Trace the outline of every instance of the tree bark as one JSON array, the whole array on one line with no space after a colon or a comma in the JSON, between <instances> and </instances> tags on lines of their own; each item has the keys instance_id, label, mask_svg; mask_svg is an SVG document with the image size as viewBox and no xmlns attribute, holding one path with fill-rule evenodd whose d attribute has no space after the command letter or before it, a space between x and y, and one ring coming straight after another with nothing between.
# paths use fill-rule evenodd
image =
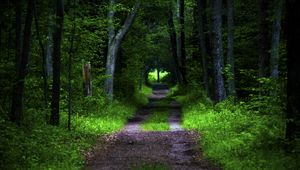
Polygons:
<instances>
[{"instance_id":1,"label":"tree bark","mask_svg":"<svg viewBox=\"0 0 300 170\"><path fill-rule=\"evenodd\" d=\"M299 12L300 6L300 1L296 0L287 0L286 2L287 10L286 8L287 14L287 20L286 18L287 24L287 71L288 69L287 76L287 118L286 137L291 144L290 148L292 151L294 142L296 142L295 139L300 137L300 81L299 77L300 73L300 66L299 49L300 35L299 28L295 26L295 22L299 22L300 18Z\"/></svg>"},{"instance_id":2,"label":"tree bark","mask_svg":"<svg viewBox=\"0 0 300 170\"><path fill-rule=\"evenodd\" d=\"M259 77L266 77L269 69L268 68L269 55L268 52L269 47L268 34L269 30L268 29L268 23L267 19L268 15L267 10L268 10L269 0L260 0L260 27L259 44L260 48L259 59Z\"/></svg>"},{"instance_id":3,"label":"tree bark","mask_svg":"<svg viewBox=\"0 0 300 170\"><path fill-rule=\"evenodd\" d=\"M48 78L46 64L46 57L45 48L42 42L42 37L41 39L39 28L39 24L37 14L36 4L34 1L34 17L36 32L40 48L41 52L42 62L42 73L43 77L44 91L44 102L45 108L48 108Z\"/></svg>"},{"instance_id":4,"label":"tree bark","mask_svg":"<svg viewBox=\"0 0 300 170\"><path fill-rule=\"evenodd\" d=\"M228 95L234 95L236 94L235 87L235 73L234 68L235 70L234 55L234 17L233 19L234 13L234 1L232 0L227 0L227 24L228 28L227 47L227 66L228 64L230 68L229 73L230 74L228 78Z\"/></svg>"},{"instance_id":5,"label":"tree bark","mask_svg":"<svg viewBox=\"0 0 300 170\"><path fill-rule=\"evenodd\" d=\"M17 0L15 2L15 11L16 19L15 17L16 25L16 56L15 61L16 65L16 69L18 69L21 61L22 44L22 15L21 2Z\"/></svg>"},{"instance_id":6,"label":"tree bark","mask_svg":"<svg viewBox=\"0 0 300 170\"><path fill-rule=\"evenodd\" d=\"M20 63L18 67L17 74L17 78L15 84L13 88L12 104L11 113L11 121L15 122L18 124L22 123L21 122L22 117L23 113L23 98L24 88L25 78L27 74L27 67L29 55L31 38L31 29L33 17L33 4L34 4L33 0L28 0L27 11L25 23L24 34L23 45L21 54L20 59Z\"/></svg>"},{"instance_id":7,"label":"tree bark","mask_svg":"<svg viewBox=\"0 0 300 170\"><path fill-rule=\"evenodd\" d=\"M185 84L187 84L186 75L186 57L185 40L185 26L184 21L185 23L185 16L184 18L185 12L185 2L184 0L180 0L179 5L179 16L180 34L179 40L180 42L180 49L179 49L181 56L180 54L181 64L181 72L184 85Z\"/></svg>"},{"instance_id":8,"label":"tree bark","mask_svg":"<svg viewBox=\"0 0 300 170\"><path fill-rule=\"evenodd\" d=\"M214 65L214 74L215 94L215 100L218 101L225 99L226 95L224 86L224 82L222 74L223 66L223 60L222 41L222 31L221 33L222 25L222 14L221 16L222 8L222 0L213 0L212 11L213 37L213 45Z\"/></svg>"},{"instance_id":9,"label":"tree bark","mask_svg":"<svg viewBox=\"0 0 300 170\"><path fill-rule=\"evenodd\" d=\"M208 72L208 68L207 55L206 44L204 32L204 5L205 1L201 0L197 0L197 4L198 16L199 17L198 20L199 41L202 61L203 77L203 81L205 90L208 94L209 93L209 89Z\"/></svg>"},{"instance_id":10,"label":"tree bark","mask_svg":"<svg viewBox=\"0 0 300 170\"><path fill-rule=\"evenodd\" d=\"M127 17L122 28L120 29L116 35L111 31L109 31L109 38L108 51L106 65L106 73L107 77L105 83L105 88L107 95L108 99L111 101L113 100L113 96L114 78L115 68L117 55L122 41L129 30L134 21L138 9L140 4L140 0L137 0L134 8L130 14ZM111 0L112 3L115 0Z\"/></svg>"},{"instance_id":11,"label":"tree bark","mask_svg":"<svg viewBox=\"0 0 300 170\"><path fill-rule=\"evenodd\" d=\"M174 24L173 19L173 13L171 9L169 11L168 25L168 29L170 38L171 49L174 62L176 78L178 83L181 84L183 83L182 77L179 66L179 63L177 51L177 38Z\"/></svg>"},{"instance_id":12,"label":"tree bark","mask_svg":"<svg viewBox=\"0 0 300 170\"><path fill-rule=\"evenodd\" d=\"M63 28L64 12L64 5L63 0L57 0L56 3L56 25L55 30L53 36L54 43L53 44L53 75L52 96L51 107L50 124L53 125L59 125L59 111L60 107L59 103L60 99L60 77L61 57L61 45Z\"/></svg>"},{"instance_id":13,"label":"tree bark","mask_svg":"<svg viewBox=\"0 0 300 170\"><path fill-rule=\"evenodd\" d=\"M91 76L91 64L89 63L85 64L83 66L83 77L84 83L83 81L84 87L84 95L87 96L92 96L92 91Z\"/></svg>"},{"instance_id":14,"label":"tree bark","mask_svg":"<svg viewBox=\"0 0 300 170\"><path fill-rule=\"evenodd\" d=\"M273 31L271 48L270 67L270 73L272 78L278 78L279 72L278 68L279 66L279 49L280 41L281 23L282 5L282 0L277 0L276 3L275 15L275 19L273 25Z\"/></svg>"}]
</instances>

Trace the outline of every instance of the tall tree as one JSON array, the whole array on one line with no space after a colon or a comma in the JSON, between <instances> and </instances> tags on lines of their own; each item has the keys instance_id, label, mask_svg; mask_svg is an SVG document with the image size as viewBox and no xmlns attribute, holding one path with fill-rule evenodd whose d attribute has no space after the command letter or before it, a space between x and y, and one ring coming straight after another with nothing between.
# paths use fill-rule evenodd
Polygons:
<instances>
[{"instance_id":1,"label":"tall tree","mask_svg":"<svg viewBox=\"0 0 300 170\"><path fill-rule=\"evenodd\" d=\"M235 70L234 55L234 16L233 18L234 12L234 1L232 0L227 0L227 24L228 28L227 43L227 64L230 68L229 69L229 74L230 74L228 78L228 95L235 95L235 75L234 68Z\"/></svg>"},{"instance_id":2,"label":"tall tree","mask_svg":"<svg viewBox=\"0 0 300 170\"><path fill-rule=\"evenodd\" d=\"M269 33L268 26L268 22L267 18L268 16L268 12L269 0L260 0L260 24L259 43L260 48L259 51L259 77L266 77L269 70L266 68L269 68L267 62L268 64L269 59L269 55L268 50L269 50L268 31Z\"/></svg>"},{"instance_id":3,"label":"tall tree","mask_svg":"<svg viewBox=\"0 0 300 170\"><path fill-rule=\"evenodd\" d=\"M55 30L53 34L53 77L52 92L51 111L50 120L50 124L55 125L59 125L59 112L60 104L59 106L60 98L60 77L61 57L61 45L63 29L64 13L64 5L63 0L57 0L56 3L56 23Z\"/></svg>"},{"instance_id":4,"label":"tall tree","mask_svg":"<svg viewBox=\"0 0 300 170\"><path fill-rule=\"evenodd\" d=\"M20 57L22 49L22 13L21 2L17 0L15 2L14 0L15 10L15 14L16 30L16 57L15 59L16 67L18 70L18 66L19 68L21 58Z\"/></svg>"},{"instance_id":5,"label":"tall tree","mask_svg":"<svg viewBox=\"0 0 300 170\"><path fill-rule=\"evenodd\" d=\"M206 4L206 0L197 0L196 3L197 1L198 19L198 27L199 40L201 55L202 60L203 78L204 86L207 93L209 93L209 88L208 73L208 69L207 54L205 37L204 32L204 18L205 16L204 11Z\"/></svg>"},{"instance_id":6,"label":"tall tree","mask_svg":"<svg viewBox=\"0 0 300 170\"><path fill-rule=\"evenodd\" d=\"M185 12L185 0L179 0L179 20L180 34L179 38L180 44L179 49L181 64L181 72L184 85L185 84L187 83L186 76L186 57L185 40L185 16L184 18Z\"/></svg>"},{"instance_id":7,"label":"tall tree","mask_svg":"<svg viewBox=\"0 0 300 170\"><path fill-rule=\"evenodd\" d=\"M168 29L170 38L171 49L174 63L175 71L177 82L181 84L182 82L182 78L179 66L178 56L177 51L177 38L174 24L173 19L173 13L171 9L169 11L168 25Z\"/></svg>"},{"instance_id":8,"label":"tall tree","mask_svg":"<svg viewBox=\"0 0 300 170\"><path fill-rule=\"evenodd\" d=\"M298 28L294 24L300 20L299 10L300 8L300 1L296 0L287 0L286 2L287 10L286 8L287 13L287 17L286 22L287 20L287 67L288 71L287 76L287 118L286 137L293 145L293 141L295 141L296 137L300 138L300 81L299 77L300 73L300 67L299 48L298 44L300 41L300 33Z\"/></svg>"},{"instance_id":9,"label":"tall tree","mask_svg":"<svg viewBox=\"0 0 300 170\"><path fill-rule=\"evenodd\" d=\"M20 56L20 60L19 65L17 60L16 63L18 66L17 68L17 78L15 84L13 88L12 104L11 111L11 120L16 123L20 124L23 112L23 98L24 88L25 78L27 74L27 67L29 55L31 38L31 29L33 17L33 4L34 4L33 0L28 0L27 11L24 30L24 34L23 45Z\"/></svg>"},{"instance_id":10,"label":"tall tree","mask_svg":"<svg viewBox=\"0 0 300 170\"><path fill-rule=\"evenodd\" d=\"M127 17L121 29L119 29L116 34L113 25L114 8L115 2L114 0L110 0L110 10L108 14L109 26L108 31L109 29L109 37L107 57L106 66L106 74L108 77L106 78L105 85L106 92L109 100L113 100L114 75L115 71L116 61L117 55L122 41L129 30L134 21L135 18L140 4L140 0L137 0L133 9Z\"/></svg>"},{"instance_id":11,"label":"tall tree","mask_svg":"<svg viewBox=\"0 0 300 170\"><path fill-rule=\"evenodd\" d=\"M277 0L275 4L275 18L273 22L273 30L271 48L270 67L270 71L271 77L276 78L278 78L279 70L278 72L279 62L279 47L280 41L281 23L282 5L282 0Z\"/></svg>"},{"instance_id":12,"label":"tall tree","mask_svg":"<svg viewBox=\"0 0 300 170\"><path fill-rule=\"evenodd\" d=\"M222 40L222 31L221 33L222 25L222 0L213 0L212 9L212 19L213 45L214 65L214 76L215 96L215 100L218 101L225 99L226 95L224 86L224 82L222 74L223 61Z\"/></svg>"},{"instance_id":13,"label":"tall tree","mask_svg":"<svg viewBox=\"0 0 300 170\"><path fill-rule=\"evenodd\" d=\"M48 78L46 64L46 57L45 48L42 41L42 37L40 35L40 30L39 23L38 19L37 12L36 2L34 2L34 21L35 25L36 33L38 40L41 52L42 62L42 68L43 80L44 90L43 88L44 94L44 103L46 109L48 106Z\"/></svg>"}]
</instances>

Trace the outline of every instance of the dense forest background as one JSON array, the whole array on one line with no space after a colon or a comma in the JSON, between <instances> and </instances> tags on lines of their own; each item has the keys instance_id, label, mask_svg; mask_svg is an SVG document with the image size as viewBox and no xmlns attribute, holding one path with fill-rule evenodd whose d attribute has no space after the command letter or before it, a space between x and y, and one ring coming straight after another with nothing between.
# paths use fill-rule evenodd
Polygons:
<instances>
[{"instance_id":1,"label":"dense forest background","mask_svg":"<svg viewBox=\"0 0 300 170\"><path fill-rule=\"evenodd\" d=\"M0 169L80 169L84 164L84 156L98 137L119 130L136 110L147 103L146 91L155 81L148 76L156 70L158 81L167 84L175 90L171 95L183 105L183 126L188 129L194 129L203 133L202 145L206 156L221 164L226 169L242 169L246 167L253 169L298 169L299 163L300 139L299 135L300 87L298 47L299 32L294 24L300 20L298 12L300 1L292 0L167 0L105 0L101 1L91 0L43 0L2 0L0 4L0 104Z\"/></svg>"}]
</instances>

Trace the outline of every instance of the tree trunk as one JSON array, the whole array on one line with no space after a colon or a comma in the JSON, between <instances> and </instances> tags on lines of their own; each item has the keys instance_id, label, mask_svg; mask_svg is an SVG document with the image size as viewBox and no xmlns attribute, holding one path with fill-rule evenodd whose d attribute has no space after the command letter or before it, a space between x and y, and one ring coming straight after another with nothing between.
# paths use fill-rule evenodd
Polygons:
<instances>
[{"instance_id":1,"label":"tree trunk","mask_svg":"<svg viewBox=\"0 0 300 170\"><path fill-rule=\"evenodd\" d=\"M157 83L161 82L160 81L160 69L158 67L157 72Z\"/></svg>"},{"instance_id":2,"label":"tree trunk","mask_svg":"<svg viewBox=\"0 0 300 170\"><path fill-rule=\"evenodd\" d=\"M280 41L281 23L282 5L282 0L277 0L275 14L275 19L273 25L273 31L271 48L270 69L271 69L270 72L272 78L278 78L279 73L278 69L279 65L279 49Z\"/></svg>"},{"instance_id":3,"label":"tree trunk","mask_svg":"<svg viewBox=\"0 0 300 170\"><path fill-rule=\"evenodd\" d=\"M186 57L185 40L185 24L184 26L185 18L184 19L185 11L184 13L185 6L185 2L184 0L180 0L179 5L179 16L180 34L179 40L180 42L180 49L179 49L181 56L180 54L181 64L181 71L184 85L185 84L187 83L186 76Z\"/></svg>"},{"instance_id":4,"label":"tree trunk","mask_svg":"<svg viewBox=\"0 0 300 170\"><path fill-rule=\"evenodd\" d=\"M54 40L53 47L53 77L52 94L51 109L50 124L53 125L59 125L59 111L60 107L59 103L60 99L60 77L61 57L61 45L63 28L64 12L64 5L63 0L57 0L56 3L56 25L55 30L53 36L53 42Z\"/></svg>"},{"instance_id":5,"label":"tree trunk","mask_svg":"<svg viewBox=\"0 0 300 170\"><path fill-rule=\"evenodd\" d=\"M72 26L72 30L70 40L70 46L68 56L69 54L68 61L68 130L71 130L71 124L72 106L72 58L73 58L75 53L74 52L74 40L76 28L75 18L76 16L75 12L76 0L73 0L73 7ZM70 1L72 0L69 0L70 4L71 3Z\"/></svg>"},{"instance_id":6,"label":"tree trunk","mask_svg":"<svg viewBox=\"0 0 300 170\"><path fill-rule=\"evenodd\" d=\"M213 45L214 65L214 73L215 93L215 97L216 101L220 101L224 99L225 99L226 95L224 85L224 81L222 75L223 66L222 37L222 31L221 33L222 25L222 0L213 0L212 13L212 19L213 25L212 29L213 33Z\"/></svg>"},{"instance_id":7,"label":"tree trunk","mask_svg":"<svg viewBox=\"0 0 300 170\"><path fill-rule=\"evenodd\" d=\"M174 62L176 78L178 82L178 83L182 84L182 77L179 66L179 62L177 52L177 41L174 23L173 20L173 13L171 9L169 11L168 25L168 29L170 38L171 49Z\"/></svg>"},{"instance_id":8,"label":"tree trunk","mask_svg":"<svg viewBox=\"0 0 300 170\"><path fill-rule=\"evenodd\" d=\"M109 30L109 40L107 57L106 66L106 73L107 77L105 83L105 89L109 100L112 102L113 98L114 76L117 54L123 39L129 30L134 21L138 8L140 4L139 0L137 0L134 8L130 14L127 17L123 26L118 32L115 36L111 30ZM115 1L111 0L111 3Z\"/></svg>"},{"instance_id":9,"label":"tree trunk","mask_svg":"<svg viewBox=\"0 0 300 170\"><path fill-rule=\"evenodd\" d=\"M208 67L207 56L206 45L204 31L204 6L205 0L203 3L203 0L197 0L197 4L198 16L198 26L200 47L202 62L203 75L203 79L204 87L206 92L209 93L209 89L208 72Z\"/></svg>"},{"instance_id":10,"label":"tree trunk","mask_svg":"<svg viewBox=\"0 0 300 170\"><path fill-rule=\"evenodd\" d=\"M287 24L287 70L288 68L287 77L287 118L286 137L291 144L295 144L295 139L300 137L300 81L299 77L300 73L299 44L300 40L300 35L299 28L295 26L295 22L296 23L300 21L299 8L300 10L300 1L296 0L287 0L286 2L287 10L286 8L287 14L287 20L286 18ZM288 149L293 149L292 145Z\"/></svg>"},{"instance_id":11,"label":"tree trunk","mask_svg":"<svg viewBox=\"0 0 300 170\"><path fill-rule=\"evenodd\" d=\"M88 64L84 64L83 67L83 77L84 83L83 81L84 87L84 95L87 96L92 96L92 91L91 76L91 67L90 63L86 63Z\"/></svg>"},{"instance_id":12,"label":"tree trunk","mask_svg":"<svg viewBox=\"0 0 300 170\"><path fill-rule=\"evenodd\" d=\"M259 44L260 48L259 59L259 77L266 77L269 70L268 67L269 55L268 52L269 47L268 34L269 30L268 29L268 23L267 19L268 15L268 8L269 0L261 0L260 9L260 27Z\"/></svg>"},{"instance_id":13,"label":"tree trunk","mask_svg":"<svg viewBox=\"0 0 300 170\"><path fill-rule=\"evenodd\" d=\"M16 19L15 17L16 25L16 59L15 57L16 69L18 70L21 60L22 45L22 15L21 2L17 0L16 2L15 0L15 11Z\"/></svg>"},{"instance_id":14,"label":"tree trunk","mask_svg":"<svg viewBox=\"0 0 300 170\"><path fill-rule=\"evenodd\" d=\"M235 90L235 75L234 68L235 70L234 55L234 17L233 19L234 11L234 1L232 0L227 0L227 22L228 26L227 49L227 64L230 68L229 73L230 74L228 78L228 95L235 95L236 91Z\"/></svg>"},{"instance_id":15,"label":"tree trunk","mask_svg":"<svg viewBox=\"0 0 300 170\"><path fill-rule=\"evenodd\" d=\"M24 88L25 78L27 74L27 67L29 55L31 38L31 28L33 17L33 0L28 0L27 12L26 17L24 32L23 46L20 58L20 61L17 72L17 78L15 84L13 88L12 104L11 113L11 121L15 122L18 124L20 124L23 112L23 98Z\"/></svg>"},{"instance_id":16,"label":"tree trunk","mask_svg":"<svg viewBox=\"0 0 300 170\"><path fill-rule=\"evenodd\" d=\"M46 66L46 55L44 46L42 42L42 37L41 39L39 28L39 24L38 20L37 15L36 3L34 1L34 17L36 32L40 48L41 52L42 62L42 72L43 76L44 92L44 102L45 108L48 108L48 78Z\"/></svg>"}]
</instances>

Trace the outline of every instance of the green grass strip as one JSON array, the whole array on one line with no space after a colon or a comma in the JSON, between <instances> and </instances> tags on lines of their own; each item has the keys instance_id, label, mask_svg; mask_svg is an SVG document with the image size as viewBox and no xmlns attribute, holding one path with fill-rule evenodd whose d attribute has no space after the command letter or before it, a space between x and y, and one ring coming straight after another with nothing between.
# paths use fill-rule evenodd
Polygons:
<instances>
[{"instance_id":1,"label":"green grass strip","mask_svg":"<svg viewBox=\"0 0 300 170\"><path fill-rule=\"evenodd\" d=\"M166 131L170 129L168 119L169 115L168 112L161 112L157 111L150 115L149 119L142 124L142 126L143 130L148 131Z\"/></svg>"}]
</instances>

